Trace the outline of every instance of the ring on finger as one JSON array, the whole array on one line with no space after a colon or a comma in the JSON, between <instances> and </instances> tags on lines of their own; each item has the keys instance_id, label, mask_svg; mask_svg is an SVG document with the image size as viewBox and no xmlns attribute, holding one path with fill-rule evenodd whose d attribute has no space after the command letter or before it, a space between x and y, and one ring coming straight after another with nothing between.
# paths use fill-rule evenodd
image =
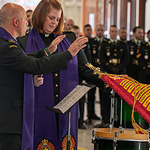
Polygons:
<instances>
[{"instance_id":1,"label":"ring on finger","mask_svg":"<svg viewBox=\"0 0 150 150\"><path fill-rule=\"evenodd\" d=\"M78 46L81 46L81 44L78 44Z\"/></svg>"}]
</instances>

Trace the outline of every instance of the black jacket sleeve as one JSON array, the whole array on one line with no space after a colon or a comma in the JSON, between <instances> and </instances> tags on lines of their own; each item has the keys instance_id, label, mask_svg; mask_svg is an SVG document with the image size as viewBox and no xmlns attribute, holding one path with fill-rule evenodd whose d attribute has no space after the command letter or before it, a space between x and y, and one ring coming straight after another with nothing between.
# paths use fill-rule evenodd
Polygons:
<instances>
[{"instance_id":1,"label":"black jacket sleeve","mask_svg":"<svg viewBox=\"0 0 150 150\"><path fill-rule=\"evenodd\" d=\"M71 59L72 57L69 51L67 51L60 53L49 56L51 57L44 56L40 58L36 58L32 56L29 56L23 52L23 51L19 46L14 43L11 43L7 41L3 40L3 43L1 40L0 43L2 43L0 46L1 51L0 52L0 65L10 70L12 70L24 73L35 74L40 74L45 73L58 71L62 69L66 69L67 67L67 61ZM61 66L60 64L61 61Z\"/></svg>"},{"instance_id":2,"label":"black jacket sleeve","mask_svg":"<svg viewBox=\"0 0 150 150\"><path fill-rule=\"evenodd\" d=\"M86 65L88 62L85 54L83 50L80 50L78 54L78 62L79 76L80 77L85 80L103 89L103 87L104 81L103 83L102 79L98 78L98 75L94 75L93 72L93 70L90 70Z\"/></svg>"}]
</instances>

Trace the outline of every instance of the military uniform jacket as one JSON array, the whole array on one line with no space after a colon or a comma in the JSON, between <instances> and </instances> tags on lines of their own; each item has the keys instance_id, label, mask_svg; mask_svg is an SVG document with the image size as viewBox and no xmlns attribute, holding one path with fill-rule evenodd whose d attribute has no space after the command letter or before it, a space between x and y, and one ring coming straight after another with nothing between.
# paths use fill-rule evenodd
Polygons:
<instances>
[{"instance_id":1,"label":"military uniform jacket","mask_svg":"<svg viewBox=\"0 0 150 150\"><path fill-rule=\"evenodd\" d=\"M125 43L121 41L117 41L116 45L115 43L114 45L108 38L107 41L103 43L102 42L101 49L99 55L100 60L101 64L101 68L102 70L107 72L110 73L120 74L125 73L125 69L128 63L129 57L128 51L126 43Z\"/></svg>"},{"instance_id":2,"label":"military uniform jacket","mask_svg":"<svg viewBox=\"0 0 150 150\"><path fill-rule=\"evenodd\" d=\"M140 68L141 70L144 66L143 61L142 63L143 59L146 64L146 60L144 58L144 55L147 55L146 53L147 53L149 48L148 43L147 43L144 41L140 43L142 44L138 45L136 44L134 40L131 40L127 42L128 47L130 56L129 63L127 67L127 74L131 77L138 81L139 81L139 74ZM142 55L143 55L142 58L141 55ZM145 56L146 59L147 56ZM140 59L140 58L141 56L141 60ZM140 61L139 63L139 59Z\"/></svg>"},{"instance_id":3,"label":"military uniform jacket","mask_svg":"<svg viewBox=\"0 0 150 150\"><path fill-rule=\"evenodd\" d=\"M82 49L84 52L86 56L89 63L91 63L92 60L91 49L90 49L90 44L89 41L86 43L86 47L85 47ZM89 39L90 40L90 39Z\"/></svg>"},{"instance_id":4,"label":"military uniform jacket","mask_svg":"<svg viewBox=\"0 0 150 150\"><path fill-rule=\"evenodd\" d=\"M140 54L141 54L139 58L139 66L140 70L139 75L139 82L147 84L150 84L150 47L148 43L146 42L141 43L143 44L141 49Z\"/></svg>"},{"instance_id":5,"label":"military uniform jacket","mask_svg":"<svg viewBox=\"0 0 150 150\"><path fill-rule=\"evenodd\" d=\"M0 38L0 133L12 133L21 134L22 132L22 121L23 95L24 73L35 74L40 74L50 72L58 71L58 70L67 68L67 61L71 59L72 58L71 54L67 51L66 52L49 57L45 56L45 52L42 50L35 52L31 54L25 54L21 48L13 41L3 40L5 39ZM61 60L62 64L58 65ZM38 60L38 57L42 57L40 58Z\"/></svg>"},{"instance_id":6,"label":"military uniform jacket","mask_svg":"<svg viewBox=\"0 0 150 150\"><path fill-rule=\"evenodd\" d=\"M103 37L103 40L101 41L102 40L98 41L96 37L94 38L93 38L89 40L91 53L91 62L94 66L99 67L100 67L100 65L101 63L98 55L100 50L101 50L101 47L102 43L106 42L107 40L107 39Z\"/></svg>"}]
</instances>

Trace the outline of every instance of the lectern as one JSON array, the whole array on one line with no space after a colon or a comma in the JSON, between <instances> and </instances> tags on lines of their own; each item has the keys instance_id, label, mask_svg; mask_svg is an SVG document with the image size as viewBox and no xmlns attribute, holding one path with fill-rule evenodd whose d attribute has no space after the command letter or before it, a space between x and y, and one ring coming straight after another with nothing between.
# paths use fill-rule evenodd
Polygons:
<instances>
[{"instance_id":1,"label":"lectern","mask_svg":"<svg viewBox=\"0 0 150 150\"><path fill-rule=\"evenodd\" d=\"M70 150L70 136L71 120L71 110L72 106L82 98L88 91L94 87L95 87L95 85L85 84L80 84L82 85L77 85L67 96L56 105L52 108L50 107L48 107L47 106L48 110L58 113L63 114L67 112L67 110L69 114L68 117L68 133L67 146L67 150Z\"/></svg>"}]
</instances>

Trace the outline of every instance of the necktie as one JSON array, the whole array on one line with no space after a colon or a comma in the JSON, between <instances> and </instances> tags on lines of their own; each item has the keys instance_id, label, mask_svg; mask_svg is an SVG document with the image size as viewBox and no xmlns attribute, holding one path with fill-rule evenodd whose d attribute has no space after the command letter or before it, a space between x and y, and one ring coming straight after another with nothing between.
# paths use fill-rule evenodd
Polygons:
<instances>
[{"instance_id":1,"label":"necktie","mask_svg":"<svg viewBox=\"0 0 150 150\"><path fill-rule=\"evenodd\" d=\"M137 41L137 45L140 46L140 41Z\"/></svg>"},{"instance_id":2,"label":"necktie","mask_svg":"<svg viewBox=\"0 0 150 150\"><path fill-rule=\"evenodd\" d=\"M112 43L114 47L116 44L116 42L114 41Z\"/></svg>"}]
</instances>

